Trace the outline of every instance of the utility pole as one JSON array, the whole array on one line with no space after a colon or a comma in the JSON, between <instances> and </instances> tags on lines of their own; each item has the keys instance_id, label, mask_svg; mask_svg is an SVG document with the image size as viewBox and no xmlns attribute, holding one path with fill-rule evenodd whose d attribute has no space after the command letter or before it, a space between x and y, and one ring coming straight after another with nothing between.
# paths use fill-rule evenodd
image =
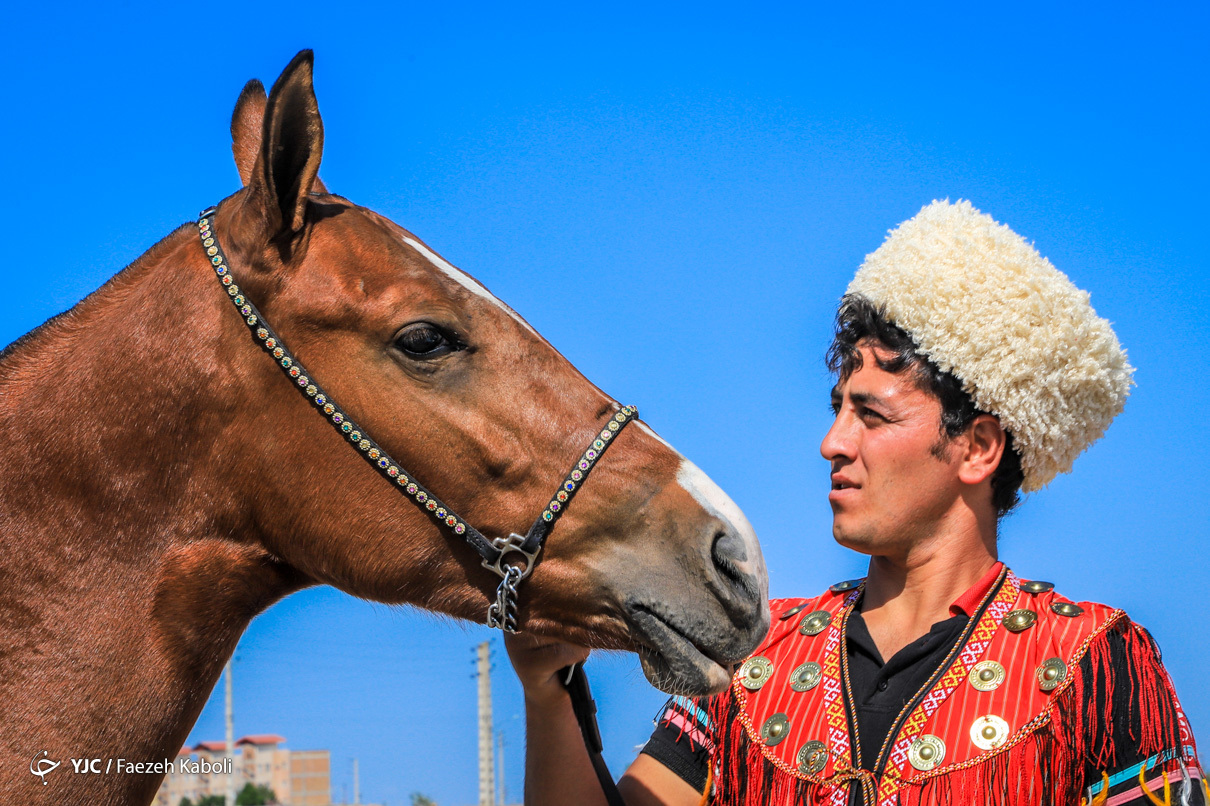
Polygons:
<instances>
[{"instance_id":1,"label":"utility pole","mask_svg":"<svg viewBox=\"0 0 1210 806\"><path fill-rule=\"evenodd\" d=\"M493 744L493 723L491 699L490 668L490 643L484 642L477 646L478 703L479 711L479 806L494 806L493 802L495 795Z\"/></svg>"},{"instance_id":2,"label":"utility pole","mask_svg":"<svg viewBox=\"0 0 1210 806\"><path fill-rule=\"evenodd\" d=\"M233 701L232 670L233 660L229 659L225 668L225 710L226 754L232 766L232 773L226 776L225 806L235 806L234 738L233 723Z\"/></svg>"},{"instance_id":3,"label":"utility pole","mask_svg":"<svg viewBox=\"0 0 1210 806\"><path fill-rule=\"evenodd\" d=\"M354 806L360 806L359 770L359 763L357 758L353 758L353 774L354 796Z\"/></svg>"},{"instance_id":4,"label":"utility pole","mask_svg":"<svg viewBox=\"0 0 1210 806\"><path fill-rule=\"evenodd\" d=\"M504 747L504 740L503 731L496 733L497 741L497 806L505 806L506 798L505 790Z\"/></svg>"}]
</instances>

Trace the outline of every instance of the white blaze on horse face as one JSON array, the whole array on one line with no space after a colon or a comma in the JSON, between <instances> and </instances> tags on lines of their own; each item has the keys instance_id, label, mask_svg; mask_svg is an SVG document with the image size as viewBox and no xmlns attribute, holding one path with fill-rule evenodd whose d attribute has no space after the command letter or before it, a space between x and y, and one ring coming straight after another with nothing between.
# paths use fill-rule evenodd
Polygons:
<instances>
[{"instance_id":1,"label":"white blaze on horse face","mask_svg":"<svg viewBox=\"0 0 1210 806\"><path fill-rule=\"evenodd\" d=\"M707 475L689 460L681 456L681 464L678 470L677 481L695 500L713 515L730 523L743 538L747 548L756 548L756 556L760 555L758 543L754 530L742 511L726 493ZM632 424L679 456L679 452L644 422L637 420Z\"/></svg>"},{"instance_id":2,"label":"white blaze on horse face","mask_svg":"<svg viewBox=\"0 0 1210 806\"><path fill-rule=\"evenodd\" d=\"M433 265L456 282L476 295L486 300L506 313L532 334L538 336L535 330L513 310L496 297L481 284L434 253L418 241L408 237L403 237L404 242L410 245Z\"/></svg>"},{"instance_id":3,"label":"white blaze on horse face","mask_svg":"<svg viewBox=\"0 0 1210 806\"><path fill-rule=\"evenodd\" d=\"M643 431L650 437L654 439L679 456L681 456L679 452L660 436L644 422L640 420L635 420L633 425Z\"/></svg>"},{"instance_id":4,"label":"white blaze on horse face","mask_svg":"<svg viewBox=\"0 0 1210 806\"><path fill-rule=\"evenodd\" d=\"M715 482L688 459L683 458L676 477L678 483L705 509L712 515L730 524L743 542L749 562L753 570L761 580L762 595L767 584L765 566L757 537L753 528L742 511L734 502Z\"/></svg>"}]
</instances>

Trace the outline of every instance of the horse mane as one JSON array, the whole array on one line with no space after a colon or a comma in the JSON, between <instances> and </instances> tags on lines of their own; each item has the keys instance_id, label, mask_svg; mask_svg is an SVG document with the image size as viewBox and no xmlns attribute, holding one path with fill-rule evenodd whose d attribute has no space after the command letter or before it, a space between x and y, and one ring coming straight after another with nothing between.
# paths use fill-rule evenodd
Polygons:
<instances>
[{"instance_id":1,"label":"horse mane","mask_svg":"<svg viewBox=\"0 0 1210 806\"><path fill-rule=\"evenodd\" d=\"M71 307L52 316L41 324L20 336L0 350L0 383L5 379L4 370L12 368L11 363L37 349L45 341L69 329L87 307L101 303L112 293L121 293L142 277L145 270L159 262L176 245L169 243L183 232L192 229L194 223L190 221L180 225L162 238L133 261Z\"/></svg>"}]
</instances>

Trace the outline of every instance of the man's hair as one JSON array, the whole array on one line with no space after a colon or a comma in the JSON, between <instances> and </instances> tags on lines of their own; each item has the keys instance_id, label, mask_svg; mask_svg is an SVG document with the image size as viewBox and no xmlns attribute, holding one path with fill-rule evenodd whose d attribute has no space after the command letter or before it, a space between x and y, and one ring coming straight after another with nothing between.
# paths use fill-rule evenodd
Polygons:
<instances>
[{"instance_id":1,"label":"man's hair","mask_svg":"<svg viewBox=\"0 0 1210 806\"><path fill-rule=\"evenodd\" d=\"M934 456L942 457L949 440L965 431L972 421L981 414L963 388L960 380L951 373L942 371L918 350L908 333L888 320L882 310L862 296L850 294L844 296L837 312L834 337L826 355L827 366L843 382L864 363L860 350L862 342L873 342L885 355L876 355L878 368L891 373L911 372L919 388L937 399L941 406L939 442L933 448ZM1019 455L1013 446L1013 436L1006 431L1005 449L998 466L991 478L992 502L998 517L1003 517L1020 502L1018 493L1024 478Z\"/></svg>"}]
</instances>

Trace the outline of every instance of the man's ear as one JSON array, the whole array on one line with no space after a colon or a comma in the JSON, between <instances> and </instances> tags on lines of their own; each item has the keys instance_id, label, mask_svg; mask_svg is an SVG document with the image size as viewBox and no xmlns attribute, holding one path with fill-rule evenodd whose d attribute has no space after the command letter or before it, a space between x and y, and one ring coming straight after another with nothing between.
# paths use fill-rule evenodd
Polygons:
<instances>
[{"instance_id":1,"label":"man's ear","mask_svg":"<svg viewBox=\"0 0 1210 806\"><path fill-rule=\"evenodd\" d=\"M245 227L257 230L255 240L265 244L275 242L289 254L303 233L308 197L316 185L323 144L323 128L312 84L312 51L304 50L294 57L275 83L265 103L260 141L256 159L249 174L244 213L254 220L244 222ZM246 88L243 97L249 96L247 118L254 118L256 91Z\"/></svg>"},{"instance_id":2,"label":"man's ear","mask_svg":"<svg viewBox=\"0 0 1210 806\"><path fill-rule=\"evenodd\" d=\"M230 124L233 157L242 183L246 186L250 183L261 148L267 97L263 84L257 79L252 79L244 87L237 101ZM327 192L321 180L316 176L312 186L312 191L323 193Z\"/></svg>"},{"instance_id":3,"label":"man's ear","mask_svg":"<svg viewBox=\"0 0 1210 806\"><path fill-rule=\"evenodd\" d=\"M978 484L991 477L999 465L1006 446L1006 434L997 418L989 414L979 414L968 426L965 435L965 448L959 473L960 480L969 484Z\"/></svg>"}]
</instances>

